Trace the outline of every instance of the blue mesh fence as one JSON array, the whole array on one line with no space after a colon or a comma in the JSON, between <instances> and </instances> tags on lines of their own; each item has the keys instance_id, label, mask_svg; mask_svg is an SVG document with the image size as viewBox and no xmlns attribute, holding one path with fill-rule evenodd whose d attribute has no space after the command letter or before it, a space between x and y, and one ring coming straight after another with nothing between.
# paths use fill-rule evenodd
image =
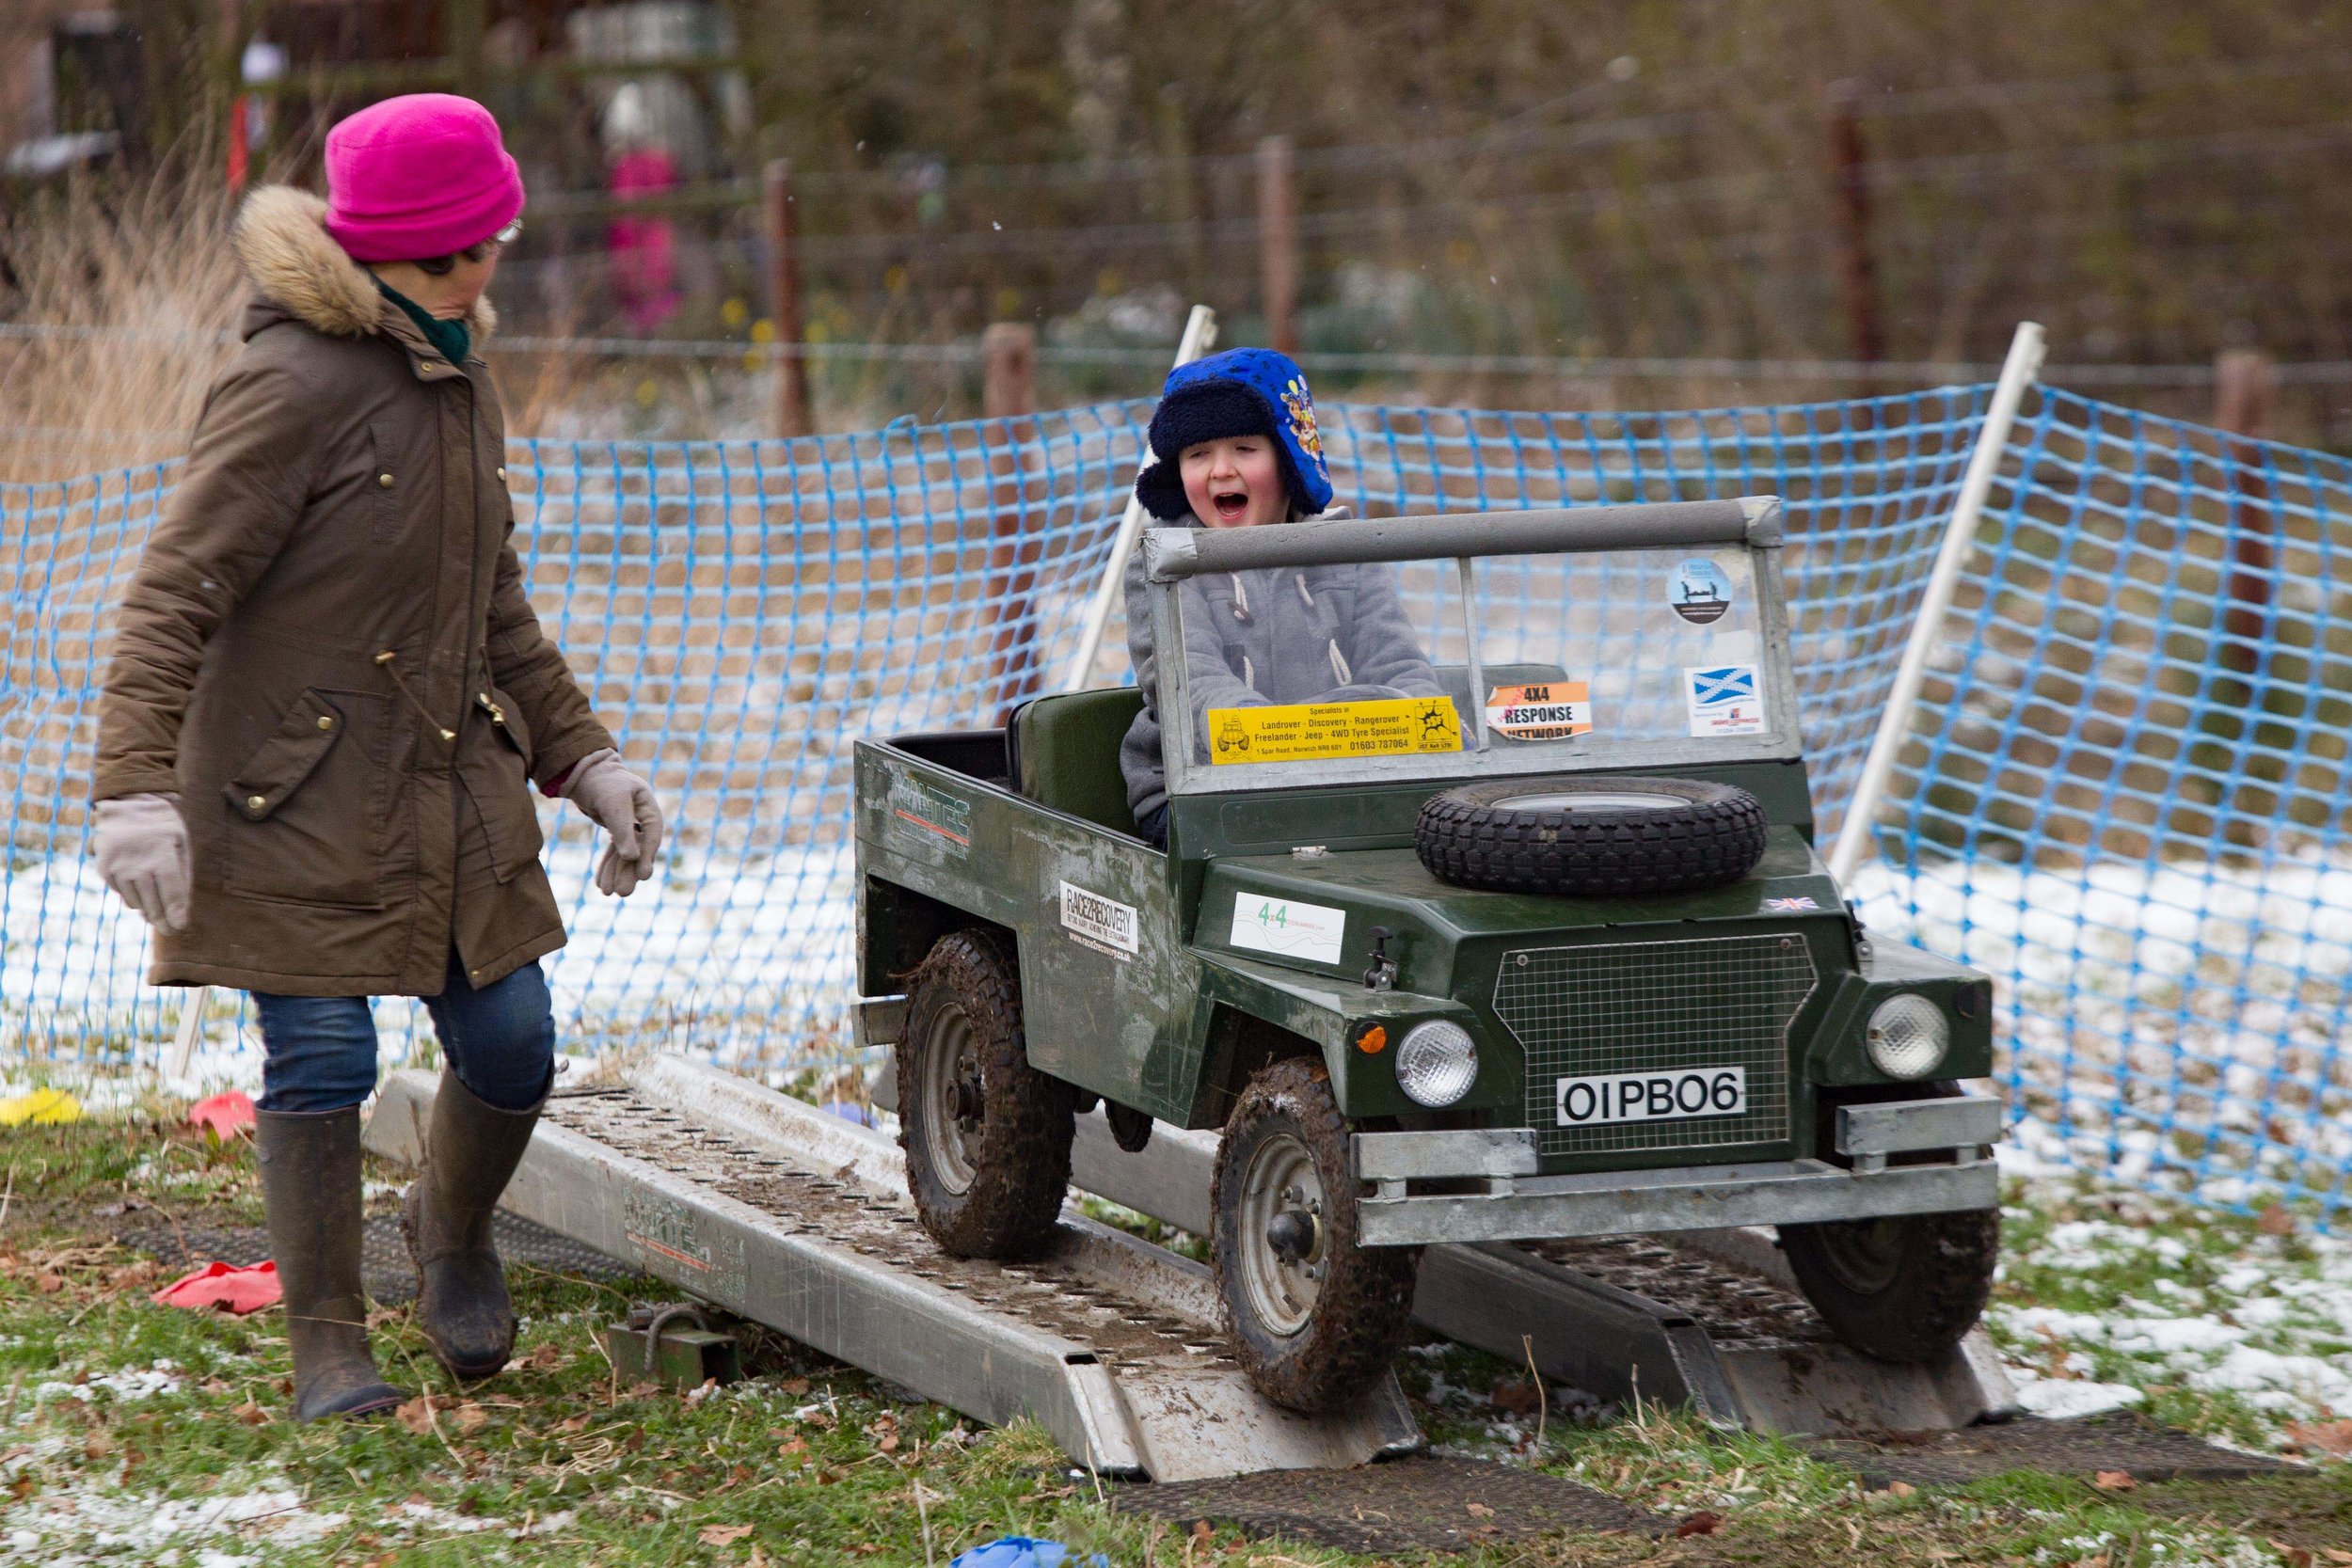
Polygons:
<instances>
[{"instance_id":1,"label":"blue mesh fence","mask_svg":"<svg viewBox=\"0 0 2352 1568\"><path fill-rule=\"evenodd\" d=\"M2042 391L2015 430L1857 891L1873 927L1979 963L1998 978L2006 1080L2038 1151L2235 1203L2278 1191L2337 1207L2352 1171L2343 1036L2352 939L2344 736L2352 726L2351 473L2344 463ZM548 803L549 863L575 935L550 965L569 1049L676 1048L774 1073L845 1060L853 898L848 834L850 744L859 735L982 724L1064 669L1132 474L1150 404L1126 402L998 420L769 443L516 443L509 465L533 601L636 765L654 777L676 829L662 879L624 904L594 895L587 825ZM1794 648L1821 842L1836 832L1990 394L1986 387L1836 404L1661 414L1549 414L1327 405L1324 436L1341 498L1361 515L1775 493L1788 500ZM105 618L175 478L169 465L53 485L0 487L0 789L9 794L11 863L0 898L1 1057L92 1069L157 1059L185 997L139 986L146 937L88 869L85 799ZM389 1001L378 1013L391 1052L430 1039L421 1007ZM250 1041L233 996L204 1021L215 1052ZM1097 677L1125 679L1124 640L1114 624Z\"/></svg>"}]
</instances>

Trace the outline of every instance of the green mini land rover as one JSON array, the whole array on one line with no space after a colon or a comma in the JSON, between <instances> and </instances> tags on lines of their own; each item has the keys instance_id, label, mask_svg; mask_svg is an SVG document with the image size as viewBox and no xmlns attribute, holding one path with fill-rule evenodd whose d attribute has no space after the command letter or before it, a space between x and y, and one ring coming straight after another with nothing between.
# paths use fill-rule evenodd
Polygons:
<instances>
[{"instance_id":1,"label":"green mini land rover","mask_svg":"<svg viewBox=\"0 0 2352 1568\"><path fill-rule=\"evenodd\" d=\"M1178 649L1233 601L1220 580L1349 563L1390 575L1444 695L1360 693L1303 705L1195 703L1183 657L1155 661L1170 802L1166 852L1137 837L1117 753L1142 699L1133 688L1044 696L1015 710L1007 727L860 741L855 758L862 1038L895 1044L901 1139L922 1223L949 1252L1010 1259L1044 1246L1067 1190L1074 1117L1101 1102L1121 1147L1140 1150L1154 1122L1221 1130L1210 1243L1233 1354L1269 1398L1305 1411L1343 1405L1367 1388L1404 1338L1422 1245L1772 1224L1806 1293L1842 1339L1888 1360L1945 1354L1980 1313L1995 1262L1997 1101L1960 1087L1991 1070L1990 981L1905 945L1874 946L1815 852L1779 566L1780 505L1754 499L1203 530L1151 529L1140 540L1155 648Z\"/></svg>"}]
</instances>

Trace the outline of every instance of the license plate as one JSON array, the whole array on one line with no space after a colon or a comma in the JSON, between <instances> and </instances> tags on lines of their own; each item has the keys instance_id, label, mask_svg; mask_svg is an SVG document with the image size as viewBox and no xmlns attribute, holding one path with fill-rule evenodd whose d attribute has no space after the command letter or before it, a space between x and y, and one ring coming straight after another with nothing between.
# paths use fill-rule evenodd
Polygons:
<instances>
[{"instance_id":1,"label":"license plate","mask_svg":"<svg viewBox=\"0 0 2352 1568\"><path fill-rule=\"evenodd\" d=\"M1744 1067L1734 1066L1558 1079L1555 1101L1559 1127L1579 1127L1740 1115L1747 1109Z\"/></svg>"}]
</instances>

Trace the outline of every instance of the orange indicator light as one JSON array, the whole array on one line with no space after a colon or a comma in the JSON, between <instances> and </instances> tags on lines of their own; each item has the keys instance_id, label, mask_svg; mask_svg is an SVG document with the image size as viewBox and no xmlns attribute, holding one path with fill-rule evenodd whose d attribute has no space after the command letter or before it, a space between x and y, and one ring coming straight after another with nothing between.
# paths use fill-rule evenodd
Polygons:
<instances>
[{"instance_id":1,"label":"orange indicator light","mask_svg":"<svg viewBox=\"0 0 2352 1568\"><path fill-rule=\"evenodd\" d=\"M1364 1030L1358 1037L1356 1043L1359 1050L1368 1054L1375 1054L1383 1051L1388 1043L1388 1035L1384 1026L1376 1023Z\"/></svg>"}]
</instances>

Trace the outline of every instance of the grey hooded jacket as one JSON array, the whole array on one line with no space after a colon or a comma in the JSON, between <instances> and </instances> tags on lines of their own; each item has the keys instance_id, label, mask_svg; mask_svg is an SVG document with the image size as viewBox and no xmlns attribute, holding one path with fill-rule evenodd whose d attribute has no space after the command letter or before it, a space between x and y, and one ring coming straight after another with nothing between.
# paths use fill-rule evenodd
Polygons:
<instances>
[{"instance_id":1,"label":"grey hooded jacket","mask_svg":"<svg viewBox=\"0 0 2352 1568\"><path fill-rule=\"evenodd\" d=\"M1183 586L1182 614L1186 641L1186 688L1196 737L1208 736L1208 709L1301 703L1342 694L1350 698L1433 696L1442 691L1396 592L1391 565L1343 564L1297 568L1270 568L1191 578ZM1168 800L1148 593L1140 549L1129 559L1125 578L1130 656L1145 705L1123 738L1120 758L1131 809L1139 820ZM1202 526L1189 516L1181 526Z\"/></svg>"}]
</instances>

